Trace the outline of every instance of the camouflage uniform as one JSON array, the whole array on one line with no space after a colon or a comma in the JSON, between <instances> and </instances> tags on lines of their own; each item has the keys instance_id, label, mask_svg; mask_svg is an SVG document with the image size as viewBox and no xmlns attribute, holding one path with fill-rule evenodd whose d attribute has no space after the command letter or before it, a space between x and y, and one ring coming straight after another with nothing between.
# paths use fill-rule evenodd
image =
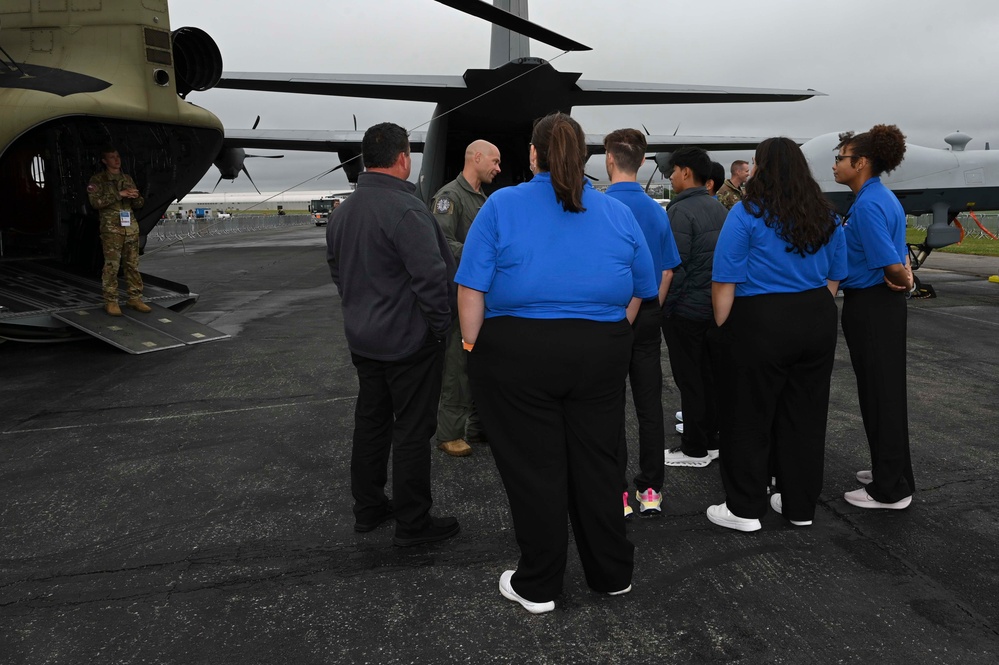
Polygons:
<instances>
[{"instance_id":1,"label":"camouflage uniform","mask_svg":"<svg viewBox=\"0 0 999 665\"><path fill-rule=\"evenodd\" d=\"M87 189L90 205L98 211L100 220L100 233L104 258L102 277L103 296L106 303L117 302L119 265L123 264L127 286L128 300L141 299L143 284L138 268L139 250L139 228L138 221L133 214L130 226L121 226L120 211L131 211L144 205L144 199L141 195L136 199L121 198L119 192L126 189L137 188L132 178L124 173L113 174L103 170L90 179Z\"/></svg>"},{"instance_id":2,"label":"camouflage uniform","mask_svg":"<svg viewBox=\"0 0 999 665\"><path fill-rule=\"evenodd\" d=\"M717 200L729 210L738 202L742 200L743 191L734 185L730 179L726 179L724 183L719 189L716 196Z\"/></svg>"},{"instance_id":3,"label":"camouflage uniform","mask_svg":"<svg viewBox=\"0 0 999 665\"><path fill-rule=\"evenodd\" d=\"M449 335L444 364L442 387L438 413L437 439L442 442L463 439L474 441L482 441L481 425L472 400L466 369L466 357L463 349L459 321L456 313ZM487 198L484 193L475 191L461 173L456 179L444 185L436 194L431 205L431 212L441 227L457 263L460 262L464 241L475 217Z\"/></svg>"}]
</instances>

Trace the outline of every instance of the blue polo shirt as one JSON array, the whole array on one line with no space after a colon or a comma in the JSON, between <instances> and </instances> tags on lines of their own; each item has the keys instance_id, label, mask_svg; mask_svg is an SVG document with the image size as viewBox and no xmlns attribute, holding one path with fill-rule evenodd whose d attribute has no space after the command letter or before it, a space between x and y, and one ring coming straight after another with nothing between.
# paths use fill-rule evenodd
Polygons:
<instances>
[{"instance_id":1,"label":"blue polo shirt","mask_svg":"<svg viewBox=\"0 0 999 665\"><path fill-rule=\"evenodd\" d=\"M849 276L840 284L843 289L860 289L882 284L884 276L883 268L890 265L904 263L908 254L906 243L906 218L903 208L894 193L884 186L878 176L866 181L859 191L844 223L847 246Z\"/></svg>"},{"instance_id":2,"label":"blue polo shirt","mask_svg":"<svg viewBox=\"0 0 999 665\"><path fill-rule=\"evenodd\" d=\"M653 261L653 265L658 267L657 284L661 281L661 271L671 270L679 266L681 261L678 249L669 224L668 216L664 208L646 194L643 188L636 182L622 182L613 184L606 189L606 195L622 202L631 209L646 239Z\"/></svg>"},{"instance_id":3,"label":"blue polo shirt","mask_svg":"<svg viewBox=\"0 0 999 665\"><path fill-rule=\"evenodd\" d=\"M485 317L508 316L537 319L579 318L600 321L618 321L625 318L625 309L632 297L651 298L658 294L656 274L644 235L633 215L625 205L594 190L589 182L585 183L582 200L585 211L578 213L565 212L557 201L549 173L539 173L529 182L498 190L489 197L477 215L466 239L461 262L455 281L468 288L485 292Z\"/></svg>"},{"instance_id":4,"label":"blue polo shirt","mask_svg":"<svg viewBox=\"0 0 999 665\"><path fill-rule=\"evenodd\" d=\"M787 251L789 244L778 237L776 229L767 227L762 218L755 217L742 202L737 202L730 211L722 228L715 250L712 274L712 281L736 284L735 297L780 293L796 293L827 286L827 280L840 281L848 275L845 236L842 227L838 226L831 239L814 254L801 255L794 251Z\"/></svg>"}]
</instances>

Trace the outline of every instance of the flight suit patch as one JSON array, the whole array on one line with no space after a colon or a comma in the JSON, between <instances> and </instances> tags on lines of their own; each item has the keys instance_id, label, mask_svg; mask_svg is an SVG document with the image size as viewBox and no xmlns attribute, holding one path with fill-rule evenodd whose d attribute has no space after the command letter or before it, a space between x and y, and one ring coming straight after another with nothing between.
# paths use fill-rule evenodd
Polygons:
<instances>
[{"instance_id":1,"label":"flight suit patch","mask_svg":"<svg viewBox=\"0 0 999 665\"><path fill-rule=\"evenodd\" d=\"M435 206L435 212L441 214L451 214L454 209L454 204L448 197L444 196L437 199Z\"/></svg>"}]
</instances>

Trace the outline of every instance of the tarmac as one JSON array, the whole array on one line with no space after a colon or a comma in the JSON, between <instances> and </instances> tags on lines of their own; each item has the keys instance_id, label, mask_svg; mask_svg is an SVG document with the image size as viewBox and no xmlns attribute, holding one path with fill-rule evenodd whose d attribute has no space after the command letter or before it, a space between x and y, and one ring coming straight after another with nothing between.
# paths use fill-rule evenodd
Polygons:
<instances>
[{"instance_id":1,"label":"tarmac","mask_svg":"<svg viewBox=\"0 0 999 665\"><path fill-rule=\"evenodd\" d=\"M0 661L11 664L90 663L601 663L995 663L999 658L999 513L996 488L999 420L999 286L985 277L999 273L999 259L933 254L918 273L939 297L909 302L908 385L912 454L918 488L909 510L863 511L841 499L869 462L846 345L840 337L833 377L824 486L813 527L798 528L771 512L756 533L737 533L708 523L703 511L723 499L717 464L701 469L667 468L663 517L637 518L627 529L637 548L633 593L613 598L588 591L572 547L563 594L550 614L532 616L497 593L499 574L515 566L518 552L503 488L487 445L460 459L433 450L434 513L459 518L462 534L442 543L403 549L392 546L390 524L364 535L353 532L348 470L356 378L344 340L338 300L325 263L324 228L303 227L147 246L142 271L188 284L201 298L188 315L231 335L232 339L134 357L93 339L55 345L0 343ZM666 360L665 412L680 408ZM636 420L629 412L629 439L635 441Z\"/></svg>"}]
</instances>

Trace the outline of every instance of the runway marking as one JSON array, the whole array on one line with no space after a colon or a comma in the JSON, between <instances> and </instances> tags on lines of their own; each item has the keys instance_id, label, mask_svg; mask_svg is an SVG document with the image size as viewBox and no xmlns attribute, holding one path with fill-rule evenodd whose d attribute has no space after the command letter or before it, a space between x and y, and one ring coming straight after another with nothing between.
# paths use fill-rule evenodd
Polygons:
<instances>
[{"instance_id":1,"label":"runway marking","mask_svg":"<svg viewBox=\"0 0 999 665\"><path fill-rule=\"evenodd\" d=\"M921 313L938 313L953 317L967 320L994 326L999 326L999 323L952 313L947 310L925 309L920 308L909 310Z\"/></svg>"},{"instance_id":2,"label":"runway marking","mask_svg":"<svg viewBox=\"0 0 999 665\"><path fill-rule=\"evenodd\" d=\"M120 424L126 424L156 422L176 419L246 412L260 410L300 406L305 405L330 403L348 400L355 400L357 396L349 396L318 400L301 401L289 403L211 411L199 411L183 414L169 415L120 421L115 421ZM21 429L2 431L0 435L54 431L92 427L105 427L107 423L103 422L28 429Z\"/></svg>"}]
</instances>

